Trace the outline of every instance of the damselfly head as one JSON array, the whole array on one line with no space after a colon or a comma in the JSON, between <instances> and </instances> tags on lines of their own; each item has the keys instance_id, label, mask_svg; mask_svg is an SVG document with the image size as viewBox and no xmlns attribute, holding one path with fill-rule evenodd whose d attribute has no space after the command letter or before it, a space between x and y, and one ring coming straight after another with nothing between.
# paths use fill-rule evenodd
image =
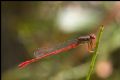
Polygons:
<instances>
[{"instance_id":1,"label":"damselfly head","mask_svg":"<svg viewBox=\"0 0 120 80\"><path fill-rule=\"evenodd\" d=\"M90 34L89 37L90 35L90 39L96 39L96 38L95 34Z\"/></svg>"}]
</instances>

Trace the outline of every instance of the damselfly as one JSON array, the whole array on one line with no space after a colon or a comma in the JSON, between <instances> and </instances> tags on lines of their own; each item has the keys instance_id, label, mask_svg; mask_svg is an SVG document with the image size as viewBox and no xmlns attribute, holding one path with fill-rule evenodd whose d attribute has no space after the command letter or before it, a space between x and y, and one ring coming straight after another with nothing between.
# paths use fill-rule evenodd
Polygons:
<instances>
[{"instance_id":1,"label":"damselfly","mask_svg":"<svg viewBox=\"0 0 120 80\"><path fill-rule=\"evenodd\" d=\"M76 39L66 42L61 45L58 45L52 48L47 49L43 48L38 49L40 48L38 48L34 53L35 58L31 59L32 60L28 60L24 62L23 62L17 66L19 66L19 68L22 68L28 65L29 64L39 60L48 56L57 54L62 52L67 51L73 48L75 48L80 45L87 43L88 45L88 51L92 51L90 50L94 49L96 40L96 36L94 34L90 34L90 35L79 37Z\"/></svg>"}]
</instances>

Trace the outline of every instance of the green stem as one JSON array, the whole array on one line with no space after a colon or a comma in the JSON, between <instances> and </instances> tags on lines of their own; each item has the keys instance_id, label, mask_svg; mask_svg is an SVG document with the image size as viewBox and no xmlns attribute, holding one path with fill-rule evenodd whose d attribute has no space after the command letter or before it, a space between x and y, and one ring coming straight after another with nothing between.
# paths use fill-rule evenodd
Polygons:
<instances>
[{"instance_id":1,"label":"green stem","mask_svg":"<svg viewBox=\"0 0 120 80\"><path fill-rule=\"evenodd\" d=\"M94 54L92 58L91 65L90 63L90 68L88 74L86 78L86 80L90 80L90 77L93 71L95 64L97 55L98 45L99 47L100 38L102 34L104 28L103 25L100 27L100 31L97 39L95 50Z\"/></svg>"}]
</instances>

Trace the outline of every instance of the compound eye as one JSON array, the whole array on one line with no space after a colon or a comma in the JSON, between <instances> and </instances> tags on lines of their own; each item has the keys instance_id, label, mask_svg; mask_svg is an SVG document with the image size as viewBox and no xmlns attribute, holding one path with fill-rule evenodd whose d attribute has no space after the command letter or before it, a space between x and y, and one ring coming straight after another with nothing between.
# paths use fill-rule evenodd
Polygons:
<instances>
[{"instance_id":1,"label":"compound eye","mask_svg":"<svg viewBox=\"0 0 120 80\"><path fill-rule=\"evenodd\" d=\"M92 39L96 39L96 38L95 34L90 34L90 38Z\"/></svg>"}]
</instances>

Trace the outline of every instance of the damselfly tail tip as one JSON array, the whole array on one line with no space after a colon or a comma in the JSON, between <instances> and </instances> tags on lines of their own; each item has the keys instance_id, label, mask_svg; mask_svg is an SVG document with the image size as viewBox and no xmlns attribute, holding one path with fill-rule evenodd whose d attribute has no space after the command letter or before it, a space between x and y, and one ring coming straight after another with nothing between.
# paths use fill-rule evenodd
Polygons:
<instances>
[{"instance_id":1,"label":"damselfly tail tip","mask_svg":"<svg viewBox=\"0 0 120 80\"><path fill-rule=\"evenodd\" d=\"M25 67L29 64L31 63L28 61L24 61L26 62L22 62L22 63L18 65L19 69L21 69Z\"/></svg>"}]
</instances>

